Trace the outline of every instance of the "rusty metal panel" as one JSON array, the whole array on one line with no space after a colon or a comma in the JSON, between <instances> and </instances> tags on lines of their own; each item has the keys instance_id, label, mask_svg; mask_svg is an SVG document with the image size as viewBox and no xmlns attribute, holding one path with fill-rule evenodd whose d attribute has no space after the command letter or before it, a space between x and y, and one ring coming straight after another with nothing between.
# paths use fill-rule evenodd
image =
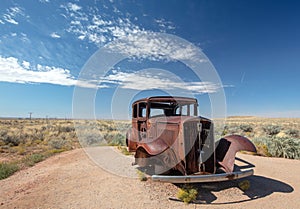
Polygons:
<instances>
[{"instance_id":1,"label":"rusty metal panel","mask_svg":"<svg viewBox=\"0 0 300 209\"><path fill-rule=\"evenodd\" d=\"M234 167L235 158L236 152L244 150L242 151L256 152L256 149L254 145L248 138L238 135L229 135L231 136L226 136L222 139L221 139L219 144L216 150L217 154L217 156L218 164L221 165L225 172L232 172Z\"/></svg>"}]
</instances>

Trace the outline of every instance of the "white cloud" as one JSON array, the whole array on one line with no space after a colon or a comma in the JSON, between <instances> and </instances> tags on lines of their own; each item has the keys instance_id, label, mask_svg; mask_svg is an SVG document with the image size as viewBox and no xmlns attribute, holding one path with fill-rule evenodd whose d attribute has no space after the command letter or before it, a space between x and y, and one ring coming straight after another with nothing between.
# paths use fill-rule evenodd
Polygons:
<instances>
[{"instance_id":1,"label":"white cloud","mask_svg":"<svg viewBox=\"0 0 300 209\"><path fill-rule=\"evenodd\" d=\"M30 63L24 60L21 65L17 58L11 57L6 58L0 57L0 81L8 82L21 83L47 83L70 86L71 85L75 85L76 81L71 74L69 70L60 68L45 66L38 66L39 71L30 70Z\"/></svg>"},{"instance_id":2,"label":"white cloud","mask_svg":"<svg viewBox=\"0 0 300 209\"><path fill-rule=\"evenodd\" d=\"M73 86L77 85L82 87L91 88L96 88L105 87L104 85L100 86L97 85L96 81L78 81L71 75L70 70L57 67L38 65L36 66L37 70L31 70L32 65L26 61L20 61L16 58L12 57L5 58L0 56L0 82L23 83L45 83L66 86Z\"/></svg>"},{"instance_id":3,"label":"white cloud","mask_svg":"<svg viewBox=\"0 0 300 209\"><path fill-rule=\"evenodd\" d=\"M61 36L54 32L49 35L53 38L60 38Z\"/></svg>"},{"instance_id":4,"label":"white cloud","mask_svg":"<svg viewBox=\"0 0 300 209\"><path fill-rule=\"evenodd\" d=\"M166 32L168 30L174 30L176 28L174 24L170 21L168 21L163 18L161 19L156 19L155 21L158 25L160 28L160 32Z\"/></svg>"},{"instance_id":5,"label":"white cloud","mask_svg":"<svg viewBox=\"0 0 300 209\"><path fill-rule=\"evenodd\" d=\"M73 11L74 12L76 12L82 8L76 4L72 3L68 3L68 5L69 9Z\"/></svg>"},{"instance_id":6,"label":"white cloud","mask_svg":"<svg viewBox=\"0 0 300 209\"><path fill-rule=\"evenodd\" d=\"M12 16L8 14L4 14L3 17L6 22L17 25L19 24L15 19L14 20Z\"/></svg>"},{"instance_id":7,"label":"white cloud","mask_svg":"<svg viewBox=\"0 0 300 209\"><path fill-rule=\"evenodd\" d=\"M3 20L0 20L0 23L3 24L4 24L4 20L5 21L12 24L17 25L20 23L16 20L18 16L24 18L28 19L30 17L25 15L24 11L25 10L21 7L14 6L16 7L11 7L7 9L6 8L6 13L2 15Z\"/></svg>"},{"instance_id":8,"label":"white cloud","mask_svg":"<svg viewBox=\"0 0 300 209\"><path fill-rule=\"evenodd\" d=\"M154 60L164 60L168 61L183 60L188 60L196 62L205 62L209 61L203 58L199 60L198 52L201 50L191 44L182 44L177 40L171 37L163 36L160 34L148 31L137 31L139 32L134 32L127 35L119 38L116 43L108 46L111 51L123 53L130 57Z\"/></svg>"},{"instance_id":9,"label":"white cloud","mask_svg":"<svg viewBox=\"0 0 300 209\"><path fill-rule=\"evenodd\" d=\"M122 72L114 70L111 74L99 79L78 80L73 76L71 75L70 70L57 67L40 65L33 66L32 64L26 61L20 61L16 58L12 57L5 58L0 56L0 82L23 83L45 83L66 86L78 86L86 88L108 88L117 85L123 89L144 90L158 89L163 90L176 90L192 92L198 94L217 92L223 86L209 82L184 82L180 81L175 77L169 76L169 74L155 74L147 72Z\"/></svg>"},{"instance_id":10,"label":"white cloud","mask_svg":"<svg viewBox=\"0 0 300 209\"><path fill-rule=\"evenodd\" d=\"M223 86L209 82L187 82L179 81L178 78L170 76L169 74L155 74L147 72L145 73L136 72L136 73L125 72L121 72L113 71L113 74L108 75L100 79L103 83L109 86L113 84L118 85L122 88L126 89L139 90L149 90L153 89L168 90L178 90L192 92L197 94L212 93L217 92Z\"/></svg>"},{"instance_id":11,"label":"white cloud","mask_svg":"<svg viewBox=\"0 0 300 209\"><path fill-rule=\"evenodd\" d=\"M30 63L26 61L24 61L23 60L22 65L25 69L30 69Z\"/></svg>"},{"instance_id":12,"label":"white cloud","mask_svg":"<svg viewBox=\"0 0 300 209\"><path fill-rule=\"evenodd\" d=\"M197 56L197 49L191 45L183 46L173 40L160 37L157 33L146 30L132 23L128 17L123 15L116 9L114 16L105 15L99 15L99 11L97 10L90 9L88 13L76 10L76 12L68 6L61 5L62 8L66 9L70 23L70 25L67 31L76 35L79 40L87 40L92 43L93 43L99 47L103 46L111 41L118 40L117 44L115 44L109 49L126 54L127 56L141 59L160 60L164 60L168 61L173 60L190 60L200 62L206 62L206 60L199 60ZM166 30L173 27L171 22L164 19L159 19L155 21L161 29Z\"/></svg>"}]
</instances>

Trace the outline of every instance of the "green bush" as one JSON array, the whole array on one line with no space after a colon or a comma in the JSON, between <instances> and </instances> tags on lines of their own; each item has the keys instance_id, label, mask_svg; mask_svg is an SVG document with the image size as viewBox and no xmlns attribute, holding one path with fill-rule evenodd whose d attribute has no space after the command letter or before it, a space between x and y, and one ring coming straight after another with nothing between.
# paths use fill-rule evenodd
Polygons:
<instances>
[{"instance_id":1,"label":"green bush","mask_svg":"<svg viewBox=\"0 0 300 209\"><path fill-rule=\"evenodd\" d=\"M285 131L286 134L292 137L299 137L299 130L295 129L289 129Z\"/></svg>"},{"instance_id":2,"label":"green bush","mask_svg":"<svg viewBox=\"0 0 300 209\"><path fill-rule=\"evenodd\" d=\"M184 187L179 189L178 193L177 194L178 199L182 200L183 202L187 204L191 202L194 202L196 200L198 193L198 191L190 186L186 186Z\"/></svg>"},{"instance_id":3,"label":"green bush","mask_svg":"<svg viewBox=\"0 0 300 209\"><path fill-rule=\"evenodd\" d=\"M105 139L111 147L112 146L124 146L125 144L125 136L119 133L115 133L117 134L109 134Z\"/></svg>"},{"instance_id":4,"label":"green bush","mask_svg":"<svg viewBox=\"0 0 300 209\"><path fill-rule=\"evenodd\" d=\"M66 140L65 140L61 138L56 138L58 139L53 139L48 142L48 143L52 148L57 149L62 149L66 143Z\"/></svg>"},{"instance_id":5,"label":"green bush","mask_svg":"<svg viewBox=\"0 0 300 209\"><path fill-rule=\"evenodd\" d=\"M137 174L141 182L142 181L147 181L148 179L145 173L139 170L137 170Z\"/></svg>"},{"instance_id":6,"label":"green bush","mask_svg":"<svg viewBox=\"0 0 300 209\"><path fill-rule=\"evenodd\" d=\"M257 154L264 156L270 157L273 156L269 153L268 148L268 143L269 143L271 139L268 137L260 137L258 138L253 138L252 141L255 145L257 150Z\"/></svg>"},{"instance_id":7,"label":"green bush","mask_svg":"<svg viewBox=\"0 0 300 209\"><path fill-rule=\"evenodd\" d=\"M76 129L72 126L58 126L58 129L59 133L68 132L76 131L74 130Z\"/></svg>"},{"instance_id":8,"label":"green bush","mask_svg":"<svg viewBox=\"0 0 300 209\"><path fill-rule=\"evenodd\" d=\"M4 179L8 177L14 173L19 170L19 168L16 164L12 163L0 163L0 180L3 179Z\"/></svg>"},{"instance_id":9,"label":"green bush","mask_svg":"<svg viewBox=\"0 0 300 209\"><path fill-rule=\"evenodd\" d=\"M270 154L274 157L280 157L294 159L299 159L300 157L300 144L298 139L286 138L272 138L268 144L268 149Z\"/></svg>"},{"instance_id":10,"label":"green bush","mask_svg":"<svg viewBox=\"0 0 300 209\"><path fill-rule=\"evenodd\" d=\"M7 135L9 134L5 135L2 137L2 141L7 145L14 146L18 146L21 142L20 137L16 135L12 134L13 135Z\"/></svg>"},{"instance_id":11,"label":"green bush","mask_svg":"<svg viewBox=\"0 0 300 209\"><path fill-rule=\"evenodd\" d=\"M133 155L133 153L128 151L126 147L124 146L120 146L119 144L118 148L121 152L122 154L127 155Z\"/></svg>"},{"instance_id":12,"label":"green bush","mask_svg":"<svg viewBox=\"0 0 300 209\"><path fill-rule=\"evenodd\" d=\"M252 126L248 124L243 124L239 126L242 131L245 132L252 132L253 130Z\"/></svg>"},{"instance_id":13,"label":"green bush","mask_svg":"<svg viewBox=\"0 0 300 209\"><path fill-rule=\"evenodd\" d=\"M279 132L280 134L281 128L281 127L277 125L266 125L268 126L264 126L263 129L267 135L272 136L274 136L278 134Z\"/></svg>"},{"instance_id":14,"label":"green bush","mask_svg":"<svg viewBox=\"0 0 300 209\"><path fill-rule=\"evenodd\" d=\"M41 154L33 154L31 155L26 157L24 161L25 161L24 163L28 166L32 166L39 162L40 162L45 159L45 156Z\"/></svg>"},{"instance_id":15,"label":"green bush","mask_svg":"<svg viewBox=\"0 0 300 209\"><path fill-rule=\"evenodd\" d=\"M82 146L89 146L100 145L103 141L103 140L99 132L94 131L90 130L92 131L86 131L78 132L78 138Z\"/></svg>"},{"instance_id":16,"label":"green bush","mask_svg":"<svg viewBox=\"0 0 300 209\"><path fill-rule=\"evenodd\" d=\"M255 144L259 153L265 156L280 157L294 159L299 159L300 157L300 139L294 138L283 138L271 137L273 138L267 137L264 137L260 138L255 138L252 140Z\"/></svg>"}]
</instances>

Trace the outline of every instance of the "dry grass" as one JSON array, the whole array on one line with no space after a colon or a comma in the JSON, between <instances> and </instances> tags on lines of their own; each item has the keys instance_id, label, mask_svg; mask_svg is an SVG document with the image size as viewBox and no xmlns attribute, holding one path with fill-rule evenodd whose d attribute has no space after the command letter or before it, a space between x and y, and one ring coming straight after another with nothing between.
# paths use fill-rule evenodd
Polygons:
<instances>
[{"instance_id":1,"label":"dry grass","mask_svg":"<svg viewBox=\"0 0 300 209\"><path fill-rule=\"evenodd\" d=\"M231 117L226 119L226 124L224 130L218 130L218 133L221 133L219 137L230 134L237 134L245 136L251 139L255 144L257 148L259 155L265 156L284 157L284 158L299 159L300 157L300 136L299 132L300 128L300 118L269 118L247 117Z\"/></svg>"},{"instance_id":2,"label":"dry grass","mask_svg":"<svg viewBox=\"0 0 300 209\"><path fill-rule=\"evenodd\" d=\"M0 119L0 165L6 164L2 168L9 168L7 164L18 165L8 170L13 170L17 167L21 169L32 165L54 154L84 146L90 146L109 145L121 147L125 145L125 136L127 131L131 126L130 121L91 120L50 120L36 119L32 120L20 119ZM225 128L217 131L220 133L216 138L229 134L238 134L246 136L253 140L257 147L259 155L268 156L273 156L300 159L300 136L299 132L300 128L300 119L277 119L250 117L233 117L227 119Z\"/></svg>"},{"instance_id":3,"label":"dry grass","mask_svg":"<svg viewBox=\"0 0 300 209\"><path fill-rule=\"evenodd\" d=\"M51 120L35 119L31 120L21 119L0 119L0 163L1 165L0 170L11 170L8 165L12 164L17 166L18 169L31 166L41 161L54 154L84 146L109 144L107 145L124 146L125 144L125 135L127 130L131 124L127 121L111 121L97 120L93 121L85 120L79 120L75 121L71 120Z\"/></svg>"}]
</instances>

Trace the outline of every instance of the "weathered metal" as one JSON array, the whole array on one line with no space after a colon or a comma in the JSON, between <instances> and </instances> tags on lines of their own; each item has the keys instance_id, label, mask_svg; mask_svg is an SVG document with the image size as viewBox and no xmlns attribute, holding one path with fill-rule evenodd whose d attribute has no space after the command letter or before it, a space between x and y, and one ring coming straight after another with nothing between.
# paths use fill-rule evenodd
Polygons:
<instances>
[{"instance_id":1,"label":"weathered metal","mask_svg":"<svg viewBox=\"0 0 300 209\"><path fill-rule=\"evenodd\" d=\"M203 181L203 179L219 179L210 175L216 175L222 179L231 179L227 176L232 176L236 178L250 174L252 172L233 172L235 156L236 152L243 150L255 152L255 147L250 140L244 137L236 135L227 136L223 138L216 143L214 139L213 122L209 119L198 116L197 108L198 104L196 99L184 97L150 97L135 101L132 105L132 127L128 132L126 138L126 142L129 151L135 152L135 163L142 167L148 167L152 168L155 179L158 179L157 174L172 174L177 173L177 178L173 176L169 178L175 181L183 181L183 179L192 179L193 182L198 181ZM226 173L223 175L216 174L221 171ZM166 176L162 179L168 179Z\"/></svg>"},{"instance_id":2,"label":"weathered metal","mask_svg":"<svg viewBox=\"0 0 300 209\"><path fill-rule=\"evenodd\" d=\"M253 175L254 172L253 169L248 169L250 170L231 172L233 173L223 173L207 175L189 175L181 176L161 175L152 175L152 180L155 181L170 183L190 183L209 182L217 182L222 181L233 180L243 178L248 176Z\"/></svg>"}]
</instances>

